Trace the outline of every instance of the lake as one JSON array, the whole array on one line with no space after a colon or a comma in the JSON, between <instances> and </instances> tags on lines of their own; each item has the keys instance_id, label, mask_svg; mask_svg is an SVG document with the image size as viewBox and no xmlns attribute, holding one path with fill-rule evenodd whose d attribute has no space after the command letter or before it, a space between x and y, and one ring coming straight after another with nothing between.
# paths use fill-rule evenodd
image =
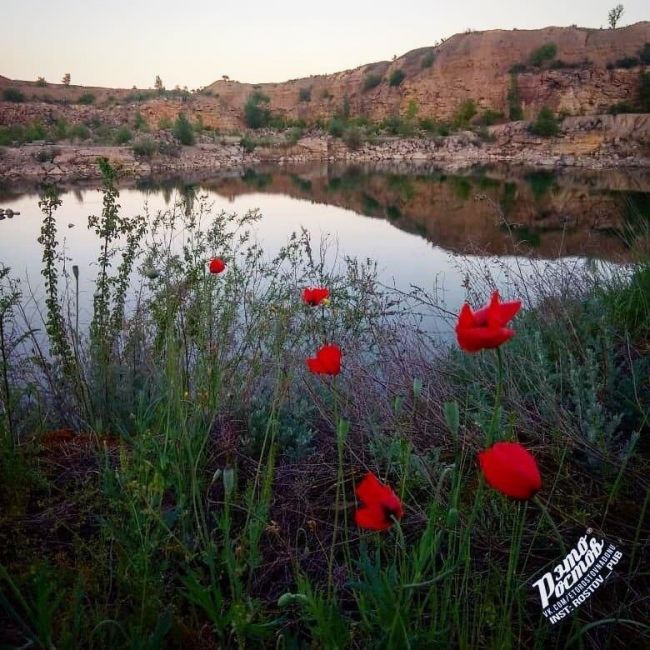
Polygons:
<instances>
[{"instance_id":1,"label":"lake","mask_svg":"<svg viewBox=\"0 0 650 650\"><path fill-rule=\"evenodd\" d=\"M190 205L197 195L207 193L216 210L241 213L259 207L262 217L254 231L269 257L285 243L292 232L305 228L315 242L329 238L328 262L334 265L344 256L376 260L380 282L407 292L414 285L435 291L448 310L454 313L466 297L465 279L467 266L477 262L494 274L499 284L504 267L515 265L525 269L531 259L544 259L548 269L569 258L578 266L599 259L611 264L623 264L629 259L639 223L647 223L650 200L650 172L639 169L627 172L565 171L558 175L546 171L502 168L477 169L469 173L448 174L427 166L348 166L336 164L312 164L300 167L274 167L238 170L208 177L121 182L120 203L124 215L142 213L146 202L151 213L172 205L179 199ZM38 187L27 182L0 187L0 208L9 208L21 214L0 220L0 263L11 267L13 276L21 280L22 290L34 293L36 306L42 301L41 248L37 242L42 216L38 206ZM101 213L102 195L97 182L61 188L62 205L57 212L59 242L65 248L66 265L79 265L82 320L86 322L92 295L98 244L93 232L87 229L87 216Z\"/></svg>"}]
</instances>

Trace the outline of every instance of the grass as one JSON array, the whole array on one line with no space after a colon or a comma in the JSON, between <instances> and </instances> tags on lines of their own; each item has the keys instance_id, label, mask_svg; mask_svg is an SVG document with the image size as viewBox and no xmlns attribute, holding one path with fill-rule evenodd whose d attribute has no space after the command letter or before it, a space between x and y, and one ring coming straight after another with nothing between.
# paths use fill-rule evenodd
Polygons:
<instances>
[{"instance_id":1,"label":"grass","mask_svg":"<svg viewBox=\"0 0 650 650\"><path fill-rule=\"evenodd\" d=\"M404 297L379 286L373 264L350 260L334 270L324 262L323 251L304 234L293 236L275 258L267 259L252 235L258 214L214 213L207 199L189 188L172 208L134 220L121 213L116 173L104 162L104 210L89 222L101 242L91 327L86 334L75 323L75 278L62 267L55 215L62 207L53 189L42 197L47 334L24 321L28 299L6 269L0 273L1 424L0 525L1 638L9 646L116 648L203 647L443 648L574 647L625 647L647 638L643 604L648 476L647 442L649 313L647 264L614 272L568 264L555 277L543 265L534 272L504 269L509 292L525 300L514 338L501 349L504 366L500 405L495 409L497 356L488 352L469 356L422 333L412 311L440 310L434 298L421 290ZM544 619L529 581L563 556L560 539L569 547L590 526L621 546L627 562L567 621L551 627ZM537 457L545 483L540 496L554 524L535 503L511 502L482 483L475 460L487 434L521 441ZM387 534L367 533L353 526L354 486L369 468L394 487L406 506L406 517ZM338 343L344 351L343 373L327 379L308 374L304 362L324 340ZM466 265L471 303L480 304L494 283L478 258ZM307 308L299 298L303 286L328 285L333 295L329 308ZM205 262L215 254L227 261L225 274L208 275ZM128 283L138 288L127 308Z\"/></svg>"}]
</instances>

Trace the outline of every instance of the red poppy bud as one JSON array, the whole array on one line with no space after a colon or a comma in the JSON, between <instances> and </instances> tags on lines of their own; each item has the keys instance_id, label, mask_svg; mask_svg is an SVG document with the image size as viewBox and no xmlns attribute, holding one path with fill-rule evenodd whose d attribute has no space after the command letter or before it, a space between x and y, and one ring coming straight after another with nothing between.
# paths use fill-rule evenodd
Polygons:
<instances>
[{"instance_id":1,"label":"red poppy bud","mask_svg":"<svg viewBox=\"0 0 650 650\"><path fill-rule=\"evenodd\" d=\"M459 346L466 352L477 352L483 349L496 348L514 336L515 331L504 326L515 316L521 307L521 301L500 302L499 292L495 291L492 295L490 303L482 308L474 312L466 302L460 312L455 330Z\"/></svg>"},{"instance_id":2,"label":"red poppy bud","mask_svg":"<svg viewBox=\"0 0 650 650\"><path fill-rule=\"evenodd\" d=\"M308 369L315 374L319 374L336 375L340 373L341 367L341 360L342 356L340 348L335 345L325 345L318 350L315 357L307 359Z\"/></svg>"},{"instance_id":3,"label":"red poppy bud","mask_svg":"<svg viewBox=\"0 0 650 650\"><path fill-rule=\"evenodd\" d=\"M220 258L212 258L209 263L209 272L212 274L218 274L224 271L226 267L225 262Z\"/></svg>"},{"instance_id":4,"label":"red poppy bud","mask_svg":"<svg viewBox=\"0 0 650 650\"><path fill-rule=\"evenodd\" d=\"M403 507L399 498L390 486L381 483L373 473L369 472L356 487L356 494L363 505L355 511L355 521L359 527L377 531L386 531L393 525L393 519L400 520L403 516Z\"/></svg>"},{"instance_id":5,"label":"red poppy bud","mask_svg":"<svg viewBox=\"0 0 650 650\"><path fill-rule=\"evenodd\" d=\"M479 453L479 463L486 480L491 487L501 492L510 498L524 500L529 499L542 488L542 481L539 469L535 459L521 444L512 442L497 442L489 448Z\"/></svg>"},{"instance_id":6,"label":"red poppy bud","mask_svg":"<svg viewBox=\"0 0 650 650\"><path fill-rule=\"evenodd\" d=\"M311 306L317 306L321 304L328 298L330 294L329 289L322 287L318 288L305 288L302 295L303 301L307 304Z\"/></svg>"}]
</instances>

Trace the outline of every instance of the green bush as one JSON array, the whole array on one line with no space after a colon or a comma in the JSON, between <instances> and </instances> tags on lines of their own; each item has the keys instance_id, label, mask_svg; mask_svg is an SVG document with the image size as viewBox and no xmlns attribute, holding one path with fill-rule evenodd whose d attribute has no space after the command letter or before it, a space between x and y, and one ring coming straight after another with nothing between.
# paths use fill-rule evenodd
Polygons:
<instances>
[{"instance_id":1,"label":"green bush","mask_svg":"<svg viewBox=\"0 0 650 650\"><path fill-rule=\"evenodd\" d=\"M347 147L351 150L355 151L361 148L363 144L364 140L364 136L363 132L361 128L352 126L345 129L343 133L342 138Z\"/></svg>"},{"instance_id":2,"label":"green bush","mask_svg":"<svg viewBox=\"0 0 650 650\"><path fill-rule=\"evenodd\" d=\"M617 68L629 69L639 66L640 62L639 58L635 57L624 57L619 59L615 62L614 67Z\"/></svg>"},{"instance_id":3,"label":"green bush","mask_svg":"<svg viewBox=\"0 0 650 650\"><path fill-rule=\"evenodd\" d=\"M261 92L256 90L250 95L245 104L244 109L244 121L249 128L257 129L267 127L271 118L270 109L262 107L270 102L269 98Z\"/></svg>"},{"instance_id":4,"label":"green bush","mask_svg":"<svg viewBox=\"0 0 650 650\"><path fill-rule=\"evenodd\" d=\"M634 113L638 112L638 108L628 101L622 101L614 104L610 107L608 112L613 115Z\"/></svg>"},{"instance_id":5,"label":"green bush","mask_svg":"<svg viewBox=\"0 0 650 650\"><path fill-rule=\"evenodd\" d=\"M36 82L36 86L39 87L46 87L47 85L47 83L44 77L38 77Z\"/></svg>"},{"instance_id":6,"label":"green bush","mask_svg":"<svg viewBox=\"0 0 650 650\"><path fill-rule=\"evenodd\" d=\"M529 128L530 132L536 135L544 137L550 137L558 135L560 130L558 120L549 107L543 107L540 111L535 122L531 124Z\"/></svg>"},{"instance_id":7,"label":"green bush","mask_svg":"<svg viewBox=\"0 0 650 650\"><path fill-rule=\"evenodd\" d=\"M373 73L369 73L364 76L362 83L362 91L366 92L378 86L382 81L382 76L378 74Z\"/></svg>"},{"instance_id":8,"label":"green bush","mask_svg":"<svg viewBox=\"0 0 650 650\"><path fill-rule=\"evenodd\" d=\"M133 135L128 126L124 125L118 128L114 136L114 140L115 144L119 145L123 145L132 140Z\"/></svg>"},{"instance_id":9,"label":"green bush","mask_svg":"<svg viewBox=\"0 0 650 650\"><path fill-rule=\"evenodd\" d=\"M248 135L244 135L240 140L240 145L246 153L250 153L254 151L257 145L257 140Z\"/></svg>"},{"instance_id":10,"label":"green bush","mask_svg":"<svg viewBox=\"0 0 650 650\"><path fill-rule=\"evenodd\" d=\"M195 143L195 138L194 131L191 124L184 113L180 113L175 122L172 131L175 138L183 145L190 146Z\"/></svg>"},{"instance_id":11,"label":"green bush","mask_svg":"<svg viewBox=\"0 0 650 650\"><path fill-rule=\"evenodd\" d=\"M421 63L421 68L423 69L430 68L433 64L435 60L436 56L435 51L430 51L423 56Z\"/></svg>"},{"instance_id":12,"label":"green bush","mask_svg":"<svg viewBox=\"0 0 650 650\"><path fill-rule=\"evenodd\" d=\"M90 93L84 93L78 98L77 103L84 105L89 105L94 103L96 98L94 94Z\"/></svg>"},{"instance_id":13,"label":"green bush","mask_svg":"<svg viewBox=\"0 0 650 650\"><path fill-rule=\"evenodd\" d=\"M3 97L4 101L16 103L22 103L25 98L23 93L19 90L15 88L10 87L3 90Z\"/></svg>"},{"instance_id":14,"label":"green bush","mask_svg":"<svg viewBox=\"0 0 650 650\"><path fill-rule=\"evenodd\" d=\"M516 74L525 72L528 69L526 65L522 63L518 63L513 65L512 65L508 71L512 74Z\"/></svg>"},{"instance_id":15,"label":"green bush","mask_svg":"<svg viewBox=\"0 0 650 650\"><path fill-rule=\"evenodd\" d=\"M148 124L146 120L142 114L138 111L135 116L134 123L134 128L139 131L143 131L148 130Z\"/></svg>"},{"instance_id":16,"label":"green bush","mask_svg":"<svg viewBox=\"0 0 650 650\"><path fill-rule=\"evenodd\" d=\"M167 116L164 116L159 119L158 124L158 128L161 130L168 130L172 129L173 125L171 118Z\"/></svg>"},{"instance_id":17,"label":"green bush","mask_svg":"<svg viewBox=\"0 0 650 650\"><path fill-rule=\"evenodd\" d=\"M344 131L346 127L346 121L340 117L334 116L329 122L327 129L330 135L338 138L342 137Z\"/></svg>"},{"instance_id":18,"label":"green bush","mask_svg":"<svg viewBox=\"0 0 650 650\"><path fill-rule=\"evenodd\" d=\"M389 79L389 87L398 87L402 82L406 76L402 69L396 69L391 72Z\"/></svg>"},{"instance_id":19,"label":"green bush","mask_svg":"<svg viewBox=\"0 0 650 650\"><path fill-rule=\"evenodd\" d=\"M638 96L639 105L641 112L650 113L650 72L643 72L640 76Z\"/></svg>"},{"instance_id":20,"label":"green bush","mask_svg":"<svg viewBox=\"0 0 650 650\"><path fill-rule=\"evenodd\" d=\"M645 65L650 65L650 41L644 44L639 56L641 62Z\"/></svg>"},{"instance_id":21,"label":"green bush","mask_svg":"<svg viewBox=\"0 0 650 650\"><path fill-rule=\"evenodd\" d=\"M310 102L311 100L311 88L306 87L308 88L300 88L299 93L299 101L302 102Z\"/></svg>"},{"instance_id":22,"label":"green bush","mask_svg":"<svg viewBox=\"0 0 650 650\"><path fill-rule=\"evenodd\" d=\"M461 102L455 114L454 121L455 125L459 127L466 127L472 119L477 113L476 104L472 98Z\"/></svg>"},{"instance_id":23,"label":"green bush","mask_svg":"<svg viewBox=\"0 0 650 650\"><path fill-rule=\"evenodd\" d=\"M435 121L431 118L421 118L419 121L419 128L424 131L433 133L436 129Z\"/></svg>"},{"instance_id":24,"label":"green bush","mask_svg":"<svg viewBox=\"0 0 650 650\"><path fill-rule=\"evenodd\" d=\"M479 124L483 126L490 126L496 124L499 120L503 118L503 113L491 109L487 109L479 116Z\"/></svg>"},{"instance_id":25,"label":"green bush","mask_svg":"<svg viewBox=\"0 0 650 650\"><path fill-rule=\"evenodd\" d=\"M523 119L523 110L521 106L517 78L516 74L512 74L510 85L507 96L509 115L509 119L512 121L518 121Z\"/></svg>"},{"instance_id":26,"label":"green bush","mask_svg":"<svg viewBox=\"0 0 650 650\"><path fill-rule=\"evenodd\" d=\"M536 67L539 67L548 61L554 59L557 53L557 46L552 42L543 45L533 52L530 57L530 64Z\"/></svg>"},{"instance_id":27,"label":"green bush","mask_svg":"<svg viewBox=\"0 0 650 650\"><path fill-rule=\"evenodd\" d=\"M87 126L81 123L76 123L69 128L68 133L68 138L75 140L86 140L90 138L90 131Z\"/></svg>"},{"instance_id":28,"label":"green bush","mask_svg":"<svg viewBox=\"0 0 650 650\"><path fill-rule=\"evenodd\" d=\"M136 140L133 144L132 148L134 155L139 157L148 158L152 157L156 153L157 147L156 142L152 138L144 137Z\"/></svg>"}]
</instances>

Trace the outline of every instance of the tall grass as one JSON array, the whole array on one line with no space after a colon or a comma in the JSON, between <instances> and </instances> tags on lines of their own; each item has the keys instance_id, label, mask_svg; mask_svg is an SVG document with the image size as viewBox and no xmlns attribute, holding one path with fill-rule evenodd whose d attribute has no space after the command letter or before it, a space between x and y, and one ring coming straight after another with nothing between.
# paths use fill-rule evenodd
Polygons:
<instances>
[{"instance_id":1,"label":"tall grass","mask_svg":"<svg viewBox=\"0 0 650 650\"><path fill-rule=\"evenodd\" d=\"M34 329L16 329L21 300L5 269L1 274L2 520L0 567L3 641L17 646L115 648L201 647L446 648L565 647L570 640L585 647L615 647L646 637L641 594L647 534L648 457L639 436L647 427L647 265L622 275L584 274L510 276L511 291L525 299L527 308L516 324L517 336L503 348L502 392L495 406L497 356L484 353L472 357L440 345L420 329L410 310L415 299L423 310L436 302L421 292L407 300L378 286L372 264L349 259L333 270L305 232L293 236L275 257L267 258L252 233L259 214L214 214L207 198L189 193L168 210L135 218L122 214L115 171L104 162L104 210L89 221L101 242L92 324L85 334L64 317L68 312L53 210L65 210L54 195L44 198L46 236L42 241L48 300L44 316L49 353ZM567 622L550 627L529 584L533 575L561 560L563 540L569 547L588 526L619 542L629 562ZM521 440L538 456L545 482L539 505L512 502L483 485L474 460L488 432L495 438ZM353 525L354 485L369 468L393 486L406 506L406 516L386 534L365 533ZM334 379L309 375L304 361L321 343L336 341L344 351L343 373ZM302 287L327 285L333 294L330 307L309 308L299 300ZM471 268L474 288L482 299L494 280ZM225 274L209 275L206 261L216 255L227 261ZM8 466L25 468L14 490Z\"/></svg>"}]
</instances>

